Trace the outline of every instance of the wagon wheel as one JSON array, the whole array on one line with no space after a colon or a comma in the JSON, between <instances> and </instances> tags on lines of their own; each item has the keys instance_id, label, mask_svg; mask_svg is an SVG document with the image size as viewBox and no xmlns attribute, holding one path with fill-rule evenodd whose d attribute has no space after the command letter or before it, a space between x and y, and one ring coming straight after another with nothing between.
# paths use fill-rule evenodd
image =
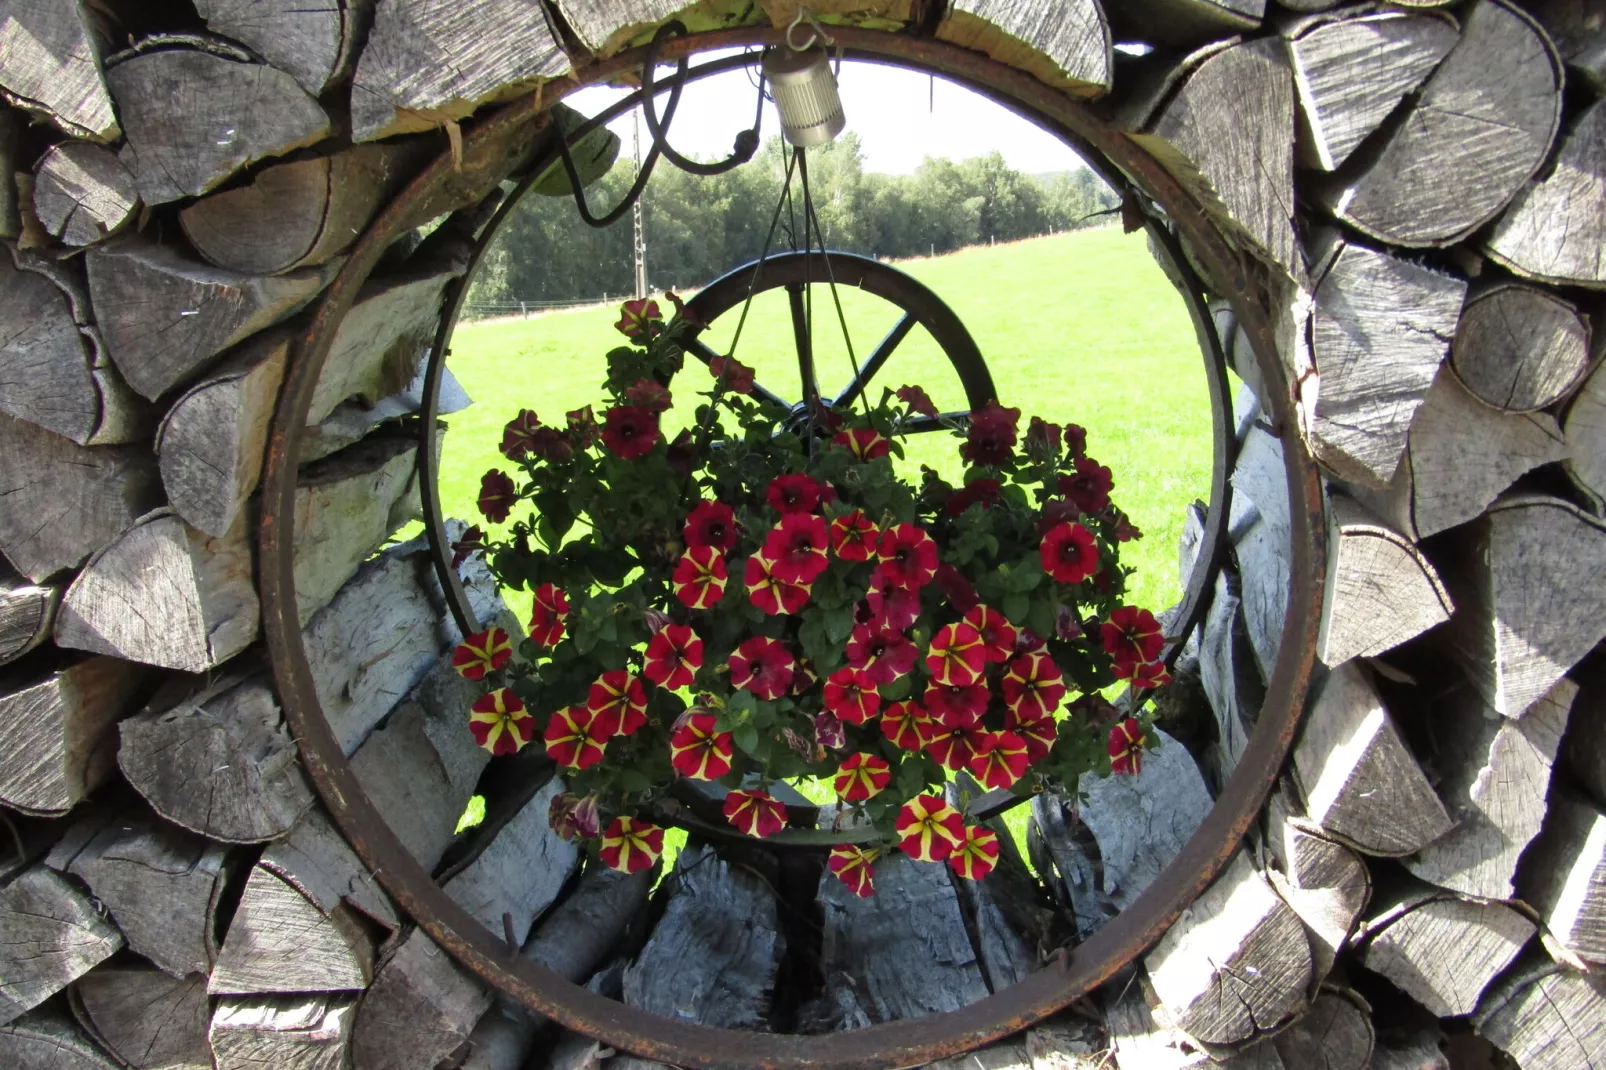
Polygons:
<instances>
[{"instance_id":1,"label":"wagon wheel","mask_svg":"<svg viewBox=\"0 0 1606 1070\"><path fill-rule=\"evenodd\" d=\"M688 313L706 325L759 294L782 288L787 290L798 364L800 401L792 402L785 395L756 383L752 394L789 411L788 425L796 427L807 421L810 397L821 397L812 334L805 303L806 288L812 282L855 287L883 299L903 312L900 318L864 360L856 362L855 375L841 391L825 401L833 408L846 408L857 402L916 325L924 327L955 369L965 392L969 410L916 418L904 426L911 432L930 432L961 421L996 398L996 390L982 354L962 321L936 293L908 274L872 258L846 252L803 252L793 251L746 264L713 281L688 302ZM695 335L686 350L707 364L719 354Z\"/></svg>"}]
</instances>

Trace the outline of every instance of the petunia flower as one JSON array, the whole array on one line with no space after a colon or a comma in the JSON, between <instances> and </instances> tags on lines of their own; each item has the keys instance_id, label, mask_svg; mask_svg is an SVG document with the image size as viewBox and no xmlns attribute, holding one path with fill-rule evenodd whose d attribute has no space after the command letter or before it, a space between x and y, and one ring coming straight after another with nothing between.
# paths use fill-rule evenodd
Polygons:
<instances>
[{"instance_id":1,"label":"petunia flower","mask_svg":"<svg viewBox=\"0 0 1606 1070\"><path fill-rule=\"evenodd\" d=\"M901 633L884 631L866 622L855 626L843 650L849 667L861 672L867 680L878 687L888 685L911 671L919 657L918 650L909 638Z\"/></svg>"},{"instance_id":2,"label":"petunia flower","mask_svg":"<svg viewBox=\"0 0 1606 1070\"><path fill-rule=\"evenodd\" d=\"M607 410L602 431L603 442L613 453L626 460L638 459L651 451L661 437L658 412L632 405L618 405Z\"/></svg>"},{"instance_id":3,"label":"petunia flower","mask_svg":"<svg viewBox=\"0 0 1606 1070\"><path fill-rule=\"evenodd\" d=\"M482 552L485 548L485 533L479 526L475 525L467 528L459 539L450 545L453 551L452 568L458 569L470 555L476 552Z\"/></svg>"},{"instance_id":4,"label":"petunia flower","mask_svg":"<svg viewBox=\"0 0 1606 1070\"><path fill-rule=\"evenodd\" d=\"M1147 610L1129 606L1121 606L1112 611L1109 620L1101 625L1100 634L1104 649L1116 663L1138 663L1152 661L1159 657L1164 644L1163 628L1153 615Z\"/></svg>"},{"instance_id":5,"label":"petunia flower","mask_svg":"<svg viewBox=\"0 0 1606 1070\"><path fill-rule=\"evenodd\" d=\"M616 329L629 338L634 339L650 338L662 324L662 314L657 302L649 299L626 300L621 307L621 318L615 325Z\"/></svg>"},{"instance_id":6,"label":"petunia flower","mask_svg":"<svg viewBox=\"0 0 1606 1070\"><path fill-rule=\"evenodd\" d=\"M846 561L861 562L868 561L874 556L881 529L861 510L856 509L832 520L830 526L831 551L839 558Z\"/></svg>"},{"instance_id":7,"label":"petunia flower","mask_svg":"<svg viewBox=\"0 0 1606 1070\"><path fill-rule=\"evenodd\" d=\"M884 574L878 570L872 574L871 583L866 595L865 604L870 616L869 623L881 631L894 632L903 632L912 626L918 618L921 606L919 592L899 585L893 576Z\"/></svg>"},{"instance_id":8,"label":"petunia flower","mask_svg":"<svg viewBox=\"0 0 1606 1070\"><path fill-rule=\"evenodd\" d=\"M1013 457L1013 450L1018 438L1019 408L1002 408L996 400L989 400L983 409L971 413L968 436L960 451L963 458L973 464L995 466L1007 464Z\"/></svg>"},{"instance_id":9,"label":"petunia flower","mask_svg":"<svg viewBox=\"0 0 1606 1070\"><path fill-rule=\"evenodd\" d=\"M734 790L727 795L723 805L723 814L727 821L742 834L759 838L765 838L785 829L787 817L785 807L765 791L758 790Z\"/></svg>"},{"instance_id":10,"label":"petunia flower","mask_svg":"<svg viewBox=\"0 0 1606 1070\"><path fill-rule=\"evenodd\" d=\"M1171 677L1161 660L1129 664L1129 674L1123 674L1118 664L1116 674L1118 678L1123 677L1128 678L1132 686L1139 689L1151 689L1166 686L1171 682Z\"/></svg>"},{"instance_id":11,"label":"petunia flower","mask_svg":"<svg viewBox=\"0 0 1606 1070\"><path fill-rule=\"evenodd\" d=\"M534 718L528 713L524 704L509 688L498 688L482 696L471 705L470 728L477 744L494 755L515 754L531 741L534 731Z\"/></svg>"},{"instance_id":12,"label":"petunia flower","mask_svg":"<svg viewBox=\"0 0 1606 1070\"><path fill-rule=\"evenodd\" d=\"M823 517L804 513L784 514L779 523L767 534L762 553L764 558L772 563L771 570L777 581L796 585L810 585L827 567L828 525Z\"/></svg>"},{"instance_id":13,"label":"petunia flower","mask_svg":"<svg viewBox=\"0 0 1606 1070\"><path fill-rule=\"evenodd\" d=\"M743 641L732 655L730 661L730 677L732 687L747 690L760 699L772 701L786 694L791 685L795 669L795 659L790 650L776 638L755 636Z\"/></svg>"},{"instance_id":14,"label":"petunia flower","mask_svg":"<svg viewBox=\"0 0 1606 1070\"><path fill-rule=\"evenodd\" d=\"M841 800L848 803L860 802L879 794L892 780L891 766L885 759L873 754L860 752L849 756L842 762L833 781L834 789Z\"/></svg>"},{"instance_id":15,"label":"petunia flower","mask_svg":"<svg viewBox=\"0 0 1606 1070\"><path fill-rule=\"evenodd\" d=\"M841 720L829 711L820 711L813 716L812 723L816 745L827 750L842 750L846 745L846 732Z\"/></svg>"},{"instance_id":16,"label":"petunia flower","mask_svg":"<svg viewBox=\"0 0 1606 1070\"><path fill-rule=\"evenodd\" d=\"M813 668L813 664L808 658L798 657L795 663L793 681L789 693L795 696L808 693L820 681Z\"/></svg>"},{"instance_id":17,"label":"petunia flower","mask_svg":"<svg viewBox=\"0 0 1606 1070\"><path fill-rule=\"evenodd\" d=\"M898 701L888 705L881 717L881 728L885 737L897 747L913 752L919 752L927 746L936 730L926 712L918 703L911 701Z\"/></svg>"},{"instance_id":18,"label":"petunia flower","mask_svg":"<svg viewBox=\"0 0 1606 1070\"><path fill-rule=\"evenodd\" d=\"M949 497L943 506L944 513L951 516L960 516L972 505L979 505L984 509L991 509L1000 500L1001 486L1000 480L979 478L968 481L964 487Z\"/></svg>"},{"instance_id":19,"label":"petunia flower","mask_svg":"<svg viewBox=\"0 0 1606 1070\"><path fill-rule=\"evenodd\" d=\"M947 859L949 865L960 877L970 880L982 880L995 868L1000 854L1000 842L996 833L981 826L969 826L964 828L961 842L957 845Z\"/></svg>"},{"instance_id":20,"label":"petunia flower","mask_svg":"<svg viewBox=\"0 0 1606 1070\"><path fill-rule=\"evenodd\" d=\"M881 696L876 692L875 685L856 669L842 668L825 678L825 708L836 714L838 720L851 724L863 724L881 711Z\"/></svg>"},{"instance_id":21,"label":"petunia flower","mask_svg":"<svg viewBox=\"0 0 1606 1070\"><path fill-rule=\"evenodd\" d=\"M1143 538L1143 532L1133 524L1130 518L1117 508L1114 512L1116 522L1113 532L1113 536L1117 542L1123 543Z\"/></svg>"},{"instance_id":22,"label":"petunia flower","mask_svg":"<svg viewBox=\"0 0 1606 1070\"><path fill-rule=\"evenodd\" d=\"M546 753L560 765L573 769L584 769L598 763L604 755L606 737L594 738L587 733L591 725L591 716L584 706L571 706L554 712L547 724L544 735Z\"/></svg>"},{"instance_id":23,"label":"petunia flower","mask_svg":"<svg viewBox=\"0 0 1606 1070\"><path fill-rule=\"evenodd\" d=\"M486 630L469 635L454 648L451 663L454 670L460 675L471 680L482 680L487 672L502 669L511 658L513 650L508 633L499 627L492 627Z\"/></svg>"},{"instance_id":24,"label":"petunia flower","mask_svg":"<svg viewBox=\"0 0 1606 1070\"><path fill-rule=\"evenodd\" d=\"M633 873L649 869L656 863L663 850L664 830L650 823L622 815L614 820L603 834L599 856L602 862L614 871Z\"/></svg>"},{"instance_id":25,"label":"petunia flower","mask_svg":"<svg viewBox=\"0 0 1606 1070\"><path fill-rule=\"evenodd\" d=\"M986 711L990 698L990 693L985 683L979 682L961 686L953 686L930 682L920 700L934 724L948 728L970 727L976 725Z\"/></svg>"},{"instance_id":26,"label":"petunia flower","mask_svg":"<svg viewBox=\"0 0 1606 1070\"><path fill-rule=\"evenodd\" d=\"M1036 717L1023 717L1007 712L1005 719L1006 729L1019 737L1027 748L1027 765L1033 765L1047 757L1057 740L1057 724L1052 716Z\"/></svg>"},{"instance_id":27,"label":"petunia flower","mask_svg":"<svg viewBox=\"0 0 1606 1070\"><path fill-rule=\"evenodd\" d=\"M1061 522L1046 533L1040 546L1040 556L1043 569L1054 580L1063 583L1080 583L1090 578L1099 568L1098 552L1092 534L1082 525Z\"/></svg>"},{"instance_id":28,"label":"petunia flower","mask_svg":"<svg viewBox=\"0 0 1606 1070\"><path fill-rule=\"evenodd\" d=\"M727 568L724 556L712 546L690 546L678 563L671 578L675 596L691 609L708 609L717 604L723 596L727 580Z\"/></svg>"},{"instance_id":29,"label":"petunia flower","mask_svg":"<svg viewBox=\"0 0 1606 1070\"><path fill-rule=\"evenodd\" d=\"M503 472L494 469L485 473L482 477L480 493L477 504L482 514L488 521L499 524L505 521L518 498L517 489L512 479Z\"/></svg>"},{"instance_id":30,"label":"petunia flower","mask_svg":"<svg viewBox=\"0 0 1606 1070\"><path fill-rule=\"evenodd\" d=\"M925 390L917 385L907 385L899 388L894 395L915 412L927 416L934 417L938 416L938 410Z\"/></svg>"},{"instance_id":31,"label":"petunia flower","mask_svg":"<svg viewBox=\"0 0 1606 1070\"><path fill-rule=\"evenodd\" d=\"M576 448L586 449L595 443L598 433L598 429L592 408L588 405L565 413L570 437Z\"/></svg>"},{"instance_id":32,"label":"petunia flower","mask_svg":"<svg viewBox=\"0 0 1606 1070\"><path fill-rule=\"evenodd\" d=\"M730 772L735 757L732 733L715 731L716 717L711 713L694 713L681 719L670 738L670 761L675 771L689 779L707 781L715 780Z\"/></svg>"},{"instance_id":33,"label":"petunia flower","mask_svg":"<svg viewBox=\"0 0 1606 1070\"><path fill-rule=\"evenodd\" d=\"M750 601L762 611L770 615L791 615L799 612L809 603L810 585L786 582L774 574L774 563L761 552L749 557L744 568L744 582L748 590Z\"/></svg>"},{"instance_id":34,"label":"petunia flower","mask_svg":"<svg viewBox=\"0 0 1606 1070\"><path fill-rule=\"evenodd\" d=\"M642 682L625 670L613 670L602 674L590 687L586 707L591 716L590 732L597 738L604 741L613 735L630 736L646 724L647 695Z\"/></svg>"},{"instance_id":35,"label":"petunia flower","mask_svg":"<svg viewBox=\"0 0 1606 1070\"><path fill-rule=\"evenodd\" d=\"M813 513L818 509L821 499L821 484L807 474L799 473L777 475L770 483L766 491L766 499L769 505L782 515L797 513Z\"/></svg>"},{"instance_id":36,"label":"petunia flower","mask_svg":"<svg viewBox=\"0 0 1606 1070\"><path fill-rule=\"evenodd\" d=\"M1097 513L1109 505L1113 479L1111 470L1089 457L1081 456L1075 459L1075 474L1060 476L1057 482L1058 492L1063 495L1084 513Z\"/></svg>"},{"instance_id":37,"label":"petunia flower","mask_svg":"<svg viewBox=\"0 0 1606 1070\"><path fill-rule=\"evenodd\" d=\"M672 399L670 391L663 384L652 378L644 377L625 389L624 396L629 404L657 413L665 411L672 407Z\"/></svg>"},{"instance_id":38,"label":"petunia flower","mask_svg":"<svg viewBox=\"0 0 1606 1070\"><path fill-rule=\"evenodd\" d=\"M728 505L713 501L701 501L688 515L683 528L683 537L687 547L710 547L726 553L735 547L738 537L738 529L733 510Z\"/></svg>"},{"instance_id":39,"label":"petunia flower","mask_svg":"<svg viewBox=\"0 0 1606 1070\"><path fill-rule=\"evenodd\" d=\"M1002 687L1006 706L1016 717L1028 719L1050 716L1057 710L1067 691L1061 671L1046 651L1035 651L1030 653L1019 655L1010 662L1002 679Z\"/></svg>"},{"instance_id":40,"label":"petunia flower","mask_svg":"<svg viewBox=\"0 0 1606 1070\"><path fill-rule=\"evenodd\" d=\"M987 733L990 738L987 746L965 766L981 785L991 790L1006 789L1014 785L1025 773L1030 763L1029 749L1022 737L1011 731Z\"/></svg>"},{"instance_id":41,"label":"petunia flower","mask_svg":"<svg viewBox=\"0 0 1606 1070\"><path fill-rule=\"evenodd\" d=\"M1063 436L1069 453L1074 457L1079 457L1085 453L1086 448L1087 430L1078 424L1067 423L1063 427Z\"/></svg>"},{"instance_id":42,"label":"petunia flower","mask_svg":"<svg viewBox=\"0 0 1606 1070\"><path fill-rule=\"evenodd\" d=\"M572 841L579 839L596 839L600 834L600 820L597 794L588 795L583 799L570 793L563 793L553 797L549 805L548 821L550 826L562 840Z\"/></svg>"},{"instance_id":43,"label":"petunia flower","mask_svg":"<svg viewBox=\"0 0 1606 1070\"><path fill-rule=\"evenodd\" d=\"M984 657L987 662L1001 664L1007 662L1013 653L1017 637L1017 630L1000 611L984 605L975 605L965 612L963 620L980 634L983 646Z\"/></svg>"},{"instance_id":44,"label":"petunia flower","mask_svg":"<svg viewBox=\"0 0 1606 1070\"><path fill-rule=\"evenodd\" d=\"M939 564L937 545L928 533L914 524L901 523L884 531L877 546L879 562L876 571L878 575L887 577L898 586L914 590L918 590L934 578Z\"/></svg>"},{"instance_id":45,"label":"petunia flower","mask_svg":"<svg viewBox=\"0 0 1606 1070\"><path fill-rule=\"evenodd\" d=\"M887 455L891 448L888 440L872 429L863 428L840 431L834 437L831 444L848 450L859 462L867 462Z\"/></svg>"},{"instance_id":46,"label":"petunia flower","mask_svg":"<svg viewBox=\"0 0 1606 1070\"><path fill-rule=\"evenodd\" d=\"M1024 439L1024 443L1028 453L1041 459L1050 459L1058 454L1061 444L1061 432L1058 425L1046 422L1037 416L1032 416Z\"/></svg>"},{"instance_id":47,"label":"petunia flower","mask_svg":"<svg viewBox=\"0 0 1606 1070\"><path fill-rule=\"evenodd\" d=\"M540 585L534 593L530 626L530 639L539 646L549 648L557 646L565 634L565 624L571 608L567 594L550 582Z\"/></svg>"},{"instance_id":48,"label":"petunia flower","mask_svg":"<svg viewBox=\"0 0 1606 1070\"><path fill-rule=\"evenodd\" d=\"M702 667L704 659L704 643L690 626L670 623L658 630L648 642L643 665L643 676L660 687L672 690L690 686L698 670Z\"/></svg>"},{"instance_id":49,"label":"petunia flower","mask_svg":"<svg viewBox=\"0 0 1606 1070\"><path fill-rule=\"evenodd\" d=\"M996 744L995 733L976 727L948 727L934 724L925 750L932 758L949 770L955 772L968 768L977 757L983 755Z\"/></svg>"},{"instance_id":50,"label":"petunia flower","mask_svg":"<svg viewBox=\"0 0 1606 1070\"><path fill-rule=\"evenodd\" d=\"M708 366L711 373L718 379L723 380L724 387L734 393L745 395L751 394L755 384L755 370L733 358L717 355L710 359Z\"/></svg>"},{"instance_id":51,"label":"petunia flower","mask_svg":"<svg viewBox=\"0 0 1606 1070\"><path fill-rule=\"evenodd\" d=\"M938 567L934 579L944 598L952 609L964 613L975 607L980 601L973 585L958 569L951 565L943 564Z\"/></svg>"},{"instance_id":52,"label":"petunia flower","mask_svg":"<svg viewBox=\"0 0 1606 1070\"><path fill-rule=\"evenodd\" d=\"M874 893L873 863L878 856L878 851L850 845L839 845L832 848L828 856L828 867L831 873L845 884L858 898L867 898Z\"/></svg>"},{"instance_id":53,"label":"petunia flower","mask_svg":"<svg viewBox=\"0 0 1606 1070\"><path fill-rule=\"evenodd\" d=\"M895 829L900 841L898 846L915 861L944 861L965 840L962 816L939 796L924 793L904 803L896 820Z\"/></svg>"},{"instance_id":54,"label":"petunia flower","mask_svg":"<svg viewBox=\"0 0 1606 1070\"><path fill-rule=\"evenodd\" d=\"M925 660L926 668L935 682L943 686L962 687L968 686L980 680L986 662L986 652L980 633L971 625L961 622L952 622L940 628L930 642Z\"/></svg>"},{"instance_id":55,"label":"petunia flower","mask_svg":"<svg viewBox=\"0 0 1606 1070\"><path fill-rule=\"evenodd\" d=\"M535 443L535 436L541 425L538 416L533 410L521 409L514 419L505 426L500 451L507 459L518 461L530 452Z\"/></svg>"},{"instance_id":56,"label":"petunia flower","mask_svg":"<svg viewBox=\"0 0 1606 1070\"><path fill-rule=\"evenodd\" d=\"M1108 739L1108 752L1111 759L1112 772L1123 775L1135 775L1141 771L1144 749L1145 736L1139 722L1133 718L1127 718L1112 726Z\"/></svg>"},{"instance_id":57,"label":"petunia flower","mask_svg":"<svg viewBox=\"0 0 1606 1070\"><path fill-rule=\"evenodd\" d=\"M529 452L550 463L560 463L568 461L573 455L575 447L569 436L555 428L543 426L535 430L531 438Z\"/></svg>"}]
</instances>

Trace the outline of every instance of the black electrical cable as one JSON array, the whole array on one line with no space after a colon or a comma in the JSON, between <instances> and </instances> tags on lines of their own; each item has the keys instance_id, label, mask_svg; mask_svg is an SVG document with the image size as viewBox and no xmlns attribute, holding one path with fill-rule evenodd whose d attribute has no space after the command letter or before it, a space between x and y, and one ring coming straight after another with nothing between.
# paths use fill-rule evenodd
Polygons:
<instances>
[{"instance_id":1,"label":"black electrical cable","mask_svg":"<svg viewBox=\"0 0 1606 1070\"><path fill-rule=\"evenodd\" d=\"M688 173L706 177L722 174L752 159L760 145L764 98L764 78L761 67L754 123L750 129L741 131L736 135L732 153L726 160L715 163L701 163L684 157L667 142L667 128L672 118L667 110L661 125L654 101L654 70L657 46L671 34L684 34L688 32L684 24L677 20L672 20L660 27L655 35L644 65L641 78L643 87L642 110L655 150L659 150L678 168ZM687 68L687 58L677 61L676 79L683 82Z\"/></svg>"}]
</instances>

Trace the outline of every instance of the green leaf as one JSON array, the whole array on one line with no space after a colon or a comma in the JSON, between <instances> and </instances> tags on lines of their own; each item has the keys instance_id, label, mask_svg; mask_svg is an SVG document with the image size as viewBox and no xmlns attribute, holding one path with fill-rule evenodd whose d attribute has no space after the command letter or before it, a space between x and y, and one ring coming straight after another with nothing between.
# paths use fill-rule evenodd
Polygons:
<instances>
[{"instance_id":1,"label":"green leaf","mask_svg":"<svg viewBox=\"0 0 1606 1070\"><path fill-rule=\"evenodd\" d=\"M1027 618L1027 626L1039 636L1046 639L1056 634L1057 626L1058 602L1051 596L1034 600Z\"/></svg>"},{"instance_id":2,"label":"green leaf","mask_svg":"<svg viewBox=\"0 0 1606 1070\"><path fill-rule=\"evenodd\" d=\"M899 701L908 698L913 692L913 674L906 674L889 684L883 686L878 689L882 698L887 701Z\"/></svg>"},{"instance_id":3,"label":"green leaf","mask_svg":"<svg viewBox=\"0 0 1606 1070\"><path fill-rule=\"evenodd\" d=\"M637 793L645 791L653 786L651 780L643 773L634 769L626 768L621 771L619 786L622 791L628 793Z\"/></svg>"},{"instance_id":4,"label":"green leaf","mask_svg":"<svg viewBox=\"0 0 1606 1070\"><path fill-rule=\"evenodd\" d=\"M854 626L854 613L852 605L845 605L840 607L826 611L824 619L825 632L830 641L835 644L843 644L850 637Z\"/></svg>"},{"instance_id":5,"label":"green leaf","mask_svg":"<svg viewBox=\"0 0 1606 1070\"><path fill-rule=\"evenodd\" d=\"M759 745L759 738L756 728L750 723L743 723L736 726L732 732L733 741L736 747L748 754L757 757Z\"/></svg>"},{"instance_id":6,"label":"green leaf","mask_svg":"<svg viewBox=\"0 0 1606 1070\"><path fill-rule=\"evenodd\" d=\"M1001 610L1010 622L1018 627L1026 625L1026 619L1031 607L1030 597L1022 592L1008 593L1002 600Z\"/></svg>"}]
</instances>

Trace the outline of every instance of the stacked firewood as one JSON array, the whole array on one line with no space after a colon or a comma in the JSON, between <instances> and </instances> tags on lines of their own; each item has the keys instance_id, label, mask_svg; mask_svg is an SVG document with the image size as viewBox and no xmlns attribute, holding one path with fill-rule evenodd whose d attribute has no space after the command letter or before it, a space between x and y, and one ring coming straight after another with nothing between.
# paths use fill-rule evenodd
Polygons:
<instances>
[{"instance_id":1,"label":"stacked firewood","mask_svg":"<svg viewBox=\"0 0 1606 1070\"><path fill-rule=\"evenodd\" d=\"M306 647L322 704L364 790L451 897L531 959L626 1004L681 1020L756 1030L827 1031L957 1009L1062 958L1155 880L1203 818L1252 731L1280 645L1292 556L1283 450L1305 445L1327 472L1329 566L1318 678L1286 776L1253 837L1181 923L1096 1002L969 1059L991 1066L1154 1068L1218 1061L1265 1068L1443 1066L1446 1046L1495 1046L1526 1070L1606 1063L1606 738L1601 565L1606 557L1606 377L1599 364L1606 32L1594 1L1123 0L1104 13L1094 0L819 0L810 12L878 29L899 27L989 55L1108 111L1211 211L1271 308L1298 423L1277 421L1264 376L1224 303L1215 328L1241 379L1227 560L1167 702L1164 737L1141 774L1034 801L1029 845L976 885L900 857L883 861L870 901L820 878L819 858L692 842L669 873L622 877L589 865L546 827L557 778L487 759L464 728L467 693L444 659L457 637L422 545L391 540L416 514L419 371L502 175L457 183L381 261L338 331L311 406L295 501L295 578ZM635 1063L494 997L401 912L331 824L301 769L262 644L253 530L265 445L294 341L359 235L426 163L463 150L462 121L633 44L677 14L697 29L794 19L794 0L555 0L8 0L0 3L0 781L0 1067L428 1070ZM482 621L504 613L485 568L470 559L461 575ZM1209 516L1198 508L1182 556L1189 575ZM488 821L457 829L472 795L488 798ZM583 162L589 179L616 148L604 142ZM448 382L446 410L470 401Z\"/></svg>"}]
</instances>

